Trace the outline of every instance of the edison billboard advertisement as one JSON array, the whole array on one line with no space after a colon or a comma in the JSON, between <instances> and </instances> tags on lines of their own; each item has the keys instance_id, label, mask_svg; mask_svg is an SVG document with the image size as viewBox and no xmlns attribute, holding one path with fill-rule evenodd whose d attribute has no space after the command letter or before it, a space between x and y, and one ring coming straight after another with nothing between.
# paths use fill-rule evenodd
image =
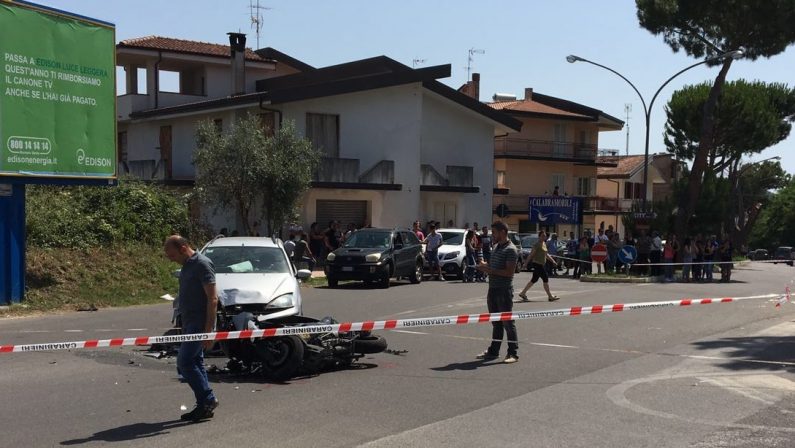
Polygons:
<instances>
[{"instance_id":1,"label":"edison billboard advertisement","mask_svg":"<svg viewBox=\"0 0 795 448\"><path fill-rule=\"evenodd\" d=\"M116 178L115 71L115 34L113 25L24 2L0 0L0 141L0 184L5 176L72 178Z\"/></svg>"}]
</instances>

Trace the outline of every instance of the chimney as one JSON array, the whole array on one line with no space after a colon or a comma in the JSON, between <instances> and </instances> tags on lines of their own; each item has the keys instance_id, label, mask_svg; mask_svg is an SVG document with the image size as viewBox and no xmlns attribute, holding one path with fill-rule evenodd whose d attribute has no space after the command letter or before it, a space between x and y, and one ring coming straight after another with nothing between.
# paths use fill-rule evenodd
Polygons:
<instances>
[{"instance_id":1,"label":"chimney","mask_svg":"<svg viewBox=\"0 0 795 448\"><path fill-rule=\"evenodd\" d=\"M246 35L241 33L236 33L228 32L231 52L230 56L231 60L231 91L232 95L245 94L245 53Z\"/></svg>"},{"instance_id":2,"label":"chimney","mask_svg":"<svg viewBox=\"0 0 795 448\"><path fill-rule=\"evenodd\" d=\"M480 83L480 74L478 73L473 73L472 76L472 86L470 90L470 94L474 99L479 101Z\"/></svg>"},{"instance_id":3,"label":"chimney","mask_svg":"<svg viewBox=\"0 0 795 448\"><path fill-rule=\"evenodd\" d=\"M533 92L533 88L525 88L524 100L527 101L532 101Z\"/></svg>"}]
</instances>

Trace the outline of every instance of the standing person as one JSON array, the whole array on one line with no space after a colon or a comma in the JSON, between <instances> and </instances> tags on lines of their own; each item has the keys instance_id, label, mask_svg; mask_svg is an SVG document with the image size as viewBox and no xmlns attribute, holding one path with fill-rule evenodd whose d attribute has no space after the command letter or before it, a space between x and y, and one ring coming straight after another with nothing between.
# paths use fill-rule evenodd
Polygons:
<instances>
[{"instance_id":1,"label":"standing person","mask_svg":"<svg viewBox=\"0 0 795 448\"><path fill-rule=\"evenodd\" d=\"M301 263L306 263L309 270L313 272L316 261L309 245L307 242L307 234L302 231L298 240L295 244L293 259L295 266L301 266Z\"/></svg>"},{"instance_id":2,"label":"standing person","mask_svg":"<svg viewBox=\"0 0 795 448\"><path fill-rule=\"evenodd\" d=\"M654 231L652 239L652 245L650 253L651 273L652 276L659 276L662 271L661 270L659 264L661 262L662 248L662 241L658 231Z\"/></svg>"},{"instance_id":3,"label":"standing person","mask_svg":"<svg viewBox=\"0 0 795 448\"><path fill-rule=\"evenodd\" d=\"M489 287L487 297L488 313L497 313L512 312L513 304L513 278L518 258L518 252L516 247L508 238L508 227L500 221L491 224L495 243L489 264L482 263L476 268L489 276ZM486 361L498 358L504 332L507 338L508 350L504 363L512 364L518 361L518 339L514 320L493 322L492 342L487 350L476 357Z\"/></svg>"},{"instance_id":4,"label":"standing person","mask_svg":"<svg viewBox=\"0 0 795 448\"><path fill-rule=\"evenodd\" d=\"M546 264L546 268L550 276L557 276L557 262L560 261L556 258L558 254L558 237L556 233L552 233L549 243L547 247L550 258L556 262L556 264L548 263Z\"/></svg>"},{"instance_id":5,"label":"standing person","mask_svg":"<svg viewBox=\"0 0 795 448\"><path fill-rule=\"evenodd\" d=\"M324 257L325 237L322 231L321 231L317 222L311 224L310 229L309 235L310 239L309 243L311 251L318 259L322 260L326 259Z\"/></svg>"},{"instance_id":6,"label":"standing person","mask_svg":"<svg viewBox=\"0 0 795 448\"><path fill-rule=\"evenodd\" d=\"M214 332L218 302L213 262L205 256L193 250L185 238L178 235L172 235L165 241L164 252L170 260L182 265L179 278L178 310L182 323L182 333L186 335ZM192 411L181 415L181 420L198 421L212 418L219 403L210 386L204 364L203 350L212 347L213 341L194 340L181 343L177 359L178 370L194 392L196 405Z\"/></svg>"},{"instance_id":7,"label":"standing person","mask_svg":"<svg viewBox=\"0 0 795 448\"><path fill-rule=\"evenodd\" d=\"M425 239L425 235L421 229L421 225L420 221L415 221L413 224L413 232L420 242L421 241Z\"/></svg>"},{"instance_id":8,"label":"standing person","mask_svg":"<svg viewBox=\"0 0 795 448\"><path fill-rule=\"evenodd\" d=\"M335 221L329 221L329 227L324 233L324 244L328 254L339 248L340 243L339 234L339 224Z\"/></svg>"},{"instance_id":9,"label":"standing person","mask_svg":"<svg viewBox=\"0 0 795 448\"><path fill-rule=\"evenodd\" d=\"M442 281L443 279L440 262L438 254L438 251L443 242L442 236L436 232L436 226L432 224L429 227L429 233L421 243L426 244L425 256L432 274L435 267L437 274L437 280Z\"/></svg>"},{"instance_id":10,"label":"standing person","mask_svg":"<svg viewBox=\"0 0 795 448\"><path fill-rule=\"evenodd\" d=\"M618 255L622 247L621 241L618 233L612 233L610 239L607 244L608 252L608 258L607 273L615 273L618 262L619 264Z\"/></svg>"},{"instance_id":11,"label":"standing person","mask_svg":"<svg viewBox=\"0 0 795 448\"><path fill-rule=\"evenodd\" d=\"M465 235L465 259L464 261L466 266L463 275L463 282L465 283L474 281L474 275L476 264L476 259L475 234L472 230L468 230Z\"/></svg>"},{"instance_id":12,"label":"standing person","mask_svg":"<svg viewBox=\"0 0 795 448\"><path fill-rule=\"evenodd\" d=\"M682 260L683 262L682 279L683 282L690 282L690 277L692 266L693 261L696 250L690 238L685 238L684 243L682 247Z\"/></svg>"},{"instance_id":13,"label":"standing person","mask_svg":"<svg viewBox=\"0 0 795 448\"><path fill-rule=\"evenodd\" d=\"M485 262L489 264L492 248L492 238L489 233L489 230L487 226L483 226L480 238L481 243L483 251L483 257Z\"/></svg>"},{"instance_id":14,"label":"standing person","mask_svg":"<svg viewBox=\"0 0 795 448\"><path fill-rule=\"evenodd\" d=\"M674 282L674 268L673 264L675 256L676 248L676 237L674 234L670 234L663 248L663 260L665 264L664 268L665 276L665 281L670 282Z\"/></svg>"},{"instance_id":15,"label":"standing person","mask_svg":"<svg viewBox=\"0 0 795 448\"><path fill-rule=\"evenodd\" d=\"M579 263L573 260L579 259L577 254L579 243L575 236L573 230L570 234L570 239L567 243L565 254L565 256L570 259L565 260L566 272L564 275L568 276L570 268L573 272L573 278L576 278L576 275L579 271Z\"/></svg>"},{"instance_id":16,"label":"standing person","mask_svg":"<svg viewBox=\"0 0 795 448\"><path fill-rule=\"evenodd\" d=\"M293 260L294 253L296 246L295 240L296 238L296 234L294 231L290 231L288 238L283 245L286 253L289 259Z\"/></svg>"},{"instance_id":17,"label":"standing person","mask_svg":"<svg viewBox=\"0 0 795 448\"><path fill-rule=\"evenodd\" d=\"M703 263L704 259L703 257L704 247L703 235L698 234L696 238L695 243L693 247L694 251L693 277L694 281L698 282L702 282Z\"/></svg>"},{"instance_id":18,"label":"standing person","mask_svg":"<svg viewBox=\"0 0 795 448\"><path fill-rule=\"evenodd\" d=\"M719 246L717 253L720 262L721 276L720 282L729 283L731 280L733 250L733 247L728 235L724 235L723 239Z\"/></svg>"},{"instance_id":19,"label":"standing person","mask_svg":"<svg viewBox=\"0 0 795 448\"><path fill-rule=\"evenodd\" d=\"M546 243L547 239L547 233L542 229L538 234L538 239L524 263L523 269L527 268L528 264L532 263L533 273L531 281L527 283L523 289L519 294L523 302L529 302L526 293L541 277L543 284L543 288L547 294L549 302L559 300L559 297L553 295L550 290L549 285L549 280L546 269L547 261L556 267L557 263L549 254Z\"/></svg>"},{"instance_id":20,"label":"standing person","mask_svg":"<svg viewBox=\"0 0 795 448\"><path fill-rule=\"evenodd\" d=\"M706 243L704 249L704 259L705 263L704 280L707 282L713 282L713 263L715 256L716 245L715 236L711 236Z\"/></svg>"},{"instance_id":21,"label":"standing person","mask_svg":"<svg viewBox=\"0 0 795 448\"><path fill-rule=\"evenodd\" d=\"M591 270L591 258L590 247L588 243L588 238L584 236L580 240L578 247L579 271L575 273L575 278L580 278L584 274L590 274Z\"/></svg>"}]
</instances>

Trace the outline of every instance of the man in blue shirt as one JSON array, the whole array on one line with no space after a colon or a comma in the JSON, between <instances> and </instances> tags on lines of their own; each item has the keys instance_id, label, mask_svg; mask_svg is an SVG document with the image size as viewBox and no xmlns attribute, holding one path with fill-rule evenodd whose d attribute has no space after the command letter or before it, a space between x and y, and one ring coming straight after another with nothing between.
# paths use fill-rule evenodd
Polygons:
<instances>
[{"instance_id":1,"label":"man in blue shirt","mask_svg":"<svg viewBox=\"0 0 795 448\"><path fill-rule=\"evenodd\" d=\"M178 310L182 320L182 334L187 335L213 332L215 324L218 299L216 290L214 266L207 257L193 250L185 238L178 235L172 235L165 241L164 250L169 259L182 265L179 278ZM218 402L210 386L204 364L203 350L212 346L213 341L209 340L183 341L179 349L177 360L178 370L194 392L196 403L195 409L181 416L181 420L196 421L212 418Z\"/></svg>"}]
</instances>

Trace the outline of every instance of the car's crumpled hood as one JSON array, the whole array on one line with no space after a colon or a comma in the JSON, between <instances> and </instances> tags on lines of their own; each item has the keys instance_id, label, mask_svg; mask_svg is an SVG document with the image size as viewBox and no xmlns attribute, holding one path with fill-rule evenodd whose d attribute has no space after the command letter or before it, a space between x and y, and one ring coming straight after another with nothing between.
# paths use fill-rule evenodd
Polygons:
<instances>
[{"instance_id":1,"label":"car's crumpled hood","mask_svg":"<svg viewBox=\"0 0 795 448\"><path fill-rule=\"evenodd\" d=\"M253 304L265 304L282 295L295 292L296 283L291 273L274 273L262 274L248 273L242 274L225 273L216 275L216 285L222 306Z\"/></svg>"}]
</instances>

